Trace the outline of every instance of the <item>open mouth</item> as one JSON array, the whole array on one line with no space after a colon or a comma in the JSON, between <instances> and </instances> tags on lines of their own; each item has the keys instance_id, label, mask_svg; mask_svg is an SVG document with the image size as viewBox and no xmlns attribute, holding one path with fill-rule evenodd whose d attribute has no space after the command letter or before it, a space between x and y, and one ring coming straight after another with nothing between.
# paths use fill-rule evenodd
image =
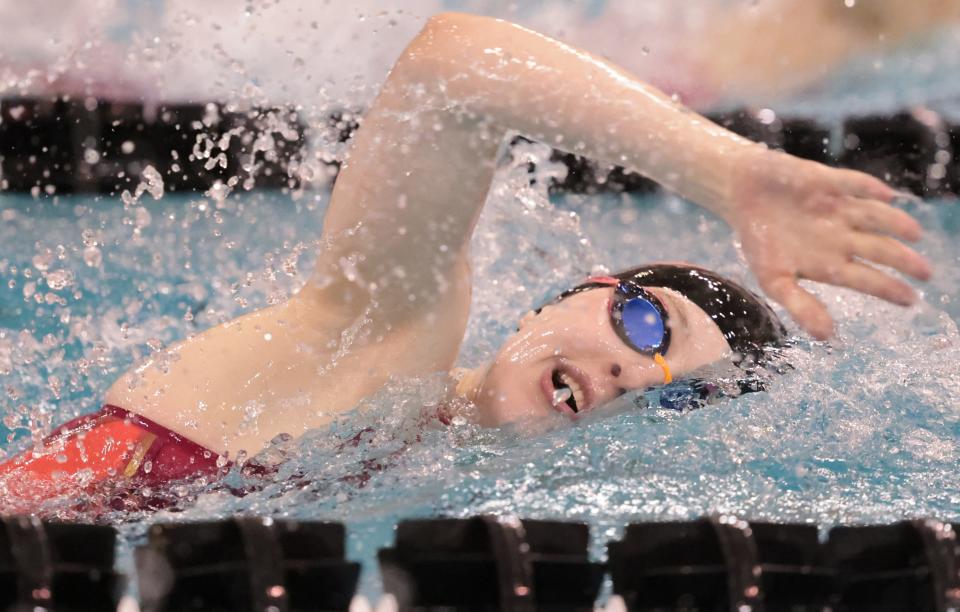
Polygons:
<instances>
[{"instance_id":1,"label":"open mouth","mask_svg":"<svg viewBox=\"0 0 960 612\"><path fill-rule=\"evenodd\" d=\"M573 410L574 413L578 413L585 405L585 397L584 392L579 383L571 376L560 369L556 369L552 372L551 381L553 385L553 404L554 406L564 403Z\"/></svg>"}]
</instances>

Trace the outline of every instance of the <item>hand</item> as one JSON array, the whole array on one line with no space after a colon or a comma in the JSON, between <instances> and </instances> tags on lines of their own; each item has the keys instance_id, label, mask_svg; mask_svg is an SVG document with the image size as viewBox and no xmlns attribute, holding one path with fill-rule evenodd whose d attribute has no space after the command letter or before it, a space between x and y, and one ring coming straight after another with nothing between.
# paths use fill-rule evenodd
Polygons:
<instances>
[{"instance_id":1,"label":"hand","mask_svg":"<svg viewBox=\"0 0 960 612\"><path fill-rule=\"evenodd\" d=\"M881 181L857 171L837 169L769 150L757 149L738 164L734 174L730 200L723 216L739 236L744 254L765 293L784 307L801 327L818 339L827 339L833 334L833 322L824 304L797 283L800 278L847 287L902 305L911 305L916 299L916 294L908 284L869 264L886 266L923 281L931 276L931 266L925 258L900 241L917 241L923 232L920 224L909 215L889 204L897 193Z\"/></svg>"}]
</instances>

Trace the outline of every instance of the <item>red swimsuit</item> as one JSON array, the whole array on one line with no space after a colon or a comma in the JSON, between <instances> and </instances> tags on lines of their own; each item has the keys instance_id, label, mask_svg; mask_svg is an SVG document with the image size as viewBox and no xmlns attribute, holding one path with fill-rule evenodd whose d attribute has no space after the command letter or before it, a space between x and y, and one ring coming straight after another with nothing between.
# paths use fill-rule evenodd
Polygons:
<instances>
[{"instance_id":1,"label":"red swimsuit","mask_svg":"<svg viewBox=\"0 0 960 612\"><path fill-rule=\"evenodd\" d=\"M0 505L23 506L82 490L91 490L100 485L125 481L129 486L118 488L130 491L145 487L154 487L174 481L204 475L221 475L230 463L219 459L219 455L148 419L118 407L107 405L98 412L77 418L63 425L45 438L40 449L30 449L0 465L0 501ZM143 505L121 501L120 507L137 507Z\"/></svg>"}]
</instances>

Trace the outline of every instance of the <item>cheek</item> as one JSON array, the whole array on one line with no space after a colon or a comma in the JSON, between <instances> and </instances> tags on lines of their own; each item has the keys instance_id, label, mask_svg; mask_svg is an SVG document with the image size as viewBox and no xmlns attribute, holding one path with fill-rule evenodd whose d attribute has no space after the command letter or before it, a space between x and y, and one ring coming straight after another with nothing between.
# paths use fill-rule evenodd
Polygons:
<instances>
[{"instance_id":1,"label":"cheek","mask_svg":"<svg viewBox=\"0 0 960 612\"><path fill-rule=\"evenodd\" d=\"M729 347L719 330L715 328L703 327L698 334L692 334L686 338L683 359L674 365L684 372L690 371L718 361L730 352Z\"/></svg>"},{"instance_id":2,"label":"cheek","mask_svg":"<svg viewBox=\"0 0 960 612\"><path fill-rule=\"evenodd\" d=\"M489 413L495 412L497 407L506 399L509 391L505 386L511 377L510 373L512 369L509 364L503 364L498 361L490 366L477 392L473 399L481 410L481 414L485 416Z\"/></svg>"},{"instance_id":3,"label":"cheek","mask_svg":"<svg viewBox=\"0 0 960 612\"><path fill-rule=\"evenodd\" d=\"M506 368L520 368L556 354L557 346L557 335L552 331L541 330L524 332L516 334L508 340L495 359L496 366Z\"/></svg>"},{"instance_id":4,"label":"cheek","mask_svg":"<svg viewBox=\"0 0 960 612\"><path fill-rule=\"evenodd\" d=\"M530 400L522 383L523 379L517 372L510 369L492 368L485 379L475 400L480 413L480 425L489 427L520 420L535 415Z\"/></svg>"}]
</instances>

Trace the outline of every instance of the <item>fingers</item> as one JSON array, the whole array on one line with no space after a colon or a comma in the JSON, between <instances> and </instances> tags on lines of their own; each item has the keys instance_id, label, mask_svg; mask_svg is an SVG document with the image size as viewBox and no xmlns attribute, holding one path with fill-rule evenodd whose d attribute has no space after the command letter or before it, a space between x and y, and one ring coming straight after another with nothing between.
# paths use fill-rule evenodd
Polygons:
<instances>
[{"instance_id":1,"label":"fingers","mask_svg":"<svg viewBox=\"0 0 960 612\"><path fill-rule=\"evenodd\" d=\"M845 215L849 221L855 228L865 232L888 234L903 240L918 241L922 235L922 227L918 221L904 211L877 200L869 200L849 198L844 207Z\"/></svg>"},{"instance_id":2,"label":"fingers","mask_svg":"<svg viewBox=\"0 0 960 612\"><path fill-rule=\"evenodd\" d=\"M859 233L852 238L852 254L863 259L882 265L890 267L920 280L926 280L930 278L932 272L929 261L912 249L891 237Z\"/></svg>"},{"instance_id":3,"label":"fingers","mask_svg":"<svg viewBox=\"0 0 960 612\"><path fill-rule=\"evenodd\" d=\"M808 275L811 280L842 286L886 300L907 307L916 301L916 295L913 289L906 283L868 265L857 262L848 262L824 271Z\"/></svg>"},{"instance_id":4,"label":"fingers","mask_svg":"<svg viewBox=\"0 0 960 612\"><path fill-rule=\"evenodd\" d=\"M842 169L837 172L839 172L845 189L852 195L862 198L878 200L884 203L892 201L898 192L882 181L872 176L858 171Z\"/></svg>"},{"instance_id":5,"label":"fingers","mask_svg":"<svg viewBox=\"0 0 960 612\"><path fill-rule=\"evenodd\" d=\"M782 305L790 314L793 319L806 331L819 340L827 340L833 333L833 322L825 306L811 294L799 286L795 278L791 275L784 275L767 280L759 279L762 289L774 300Z\"/></svg>"}]
</instances>

